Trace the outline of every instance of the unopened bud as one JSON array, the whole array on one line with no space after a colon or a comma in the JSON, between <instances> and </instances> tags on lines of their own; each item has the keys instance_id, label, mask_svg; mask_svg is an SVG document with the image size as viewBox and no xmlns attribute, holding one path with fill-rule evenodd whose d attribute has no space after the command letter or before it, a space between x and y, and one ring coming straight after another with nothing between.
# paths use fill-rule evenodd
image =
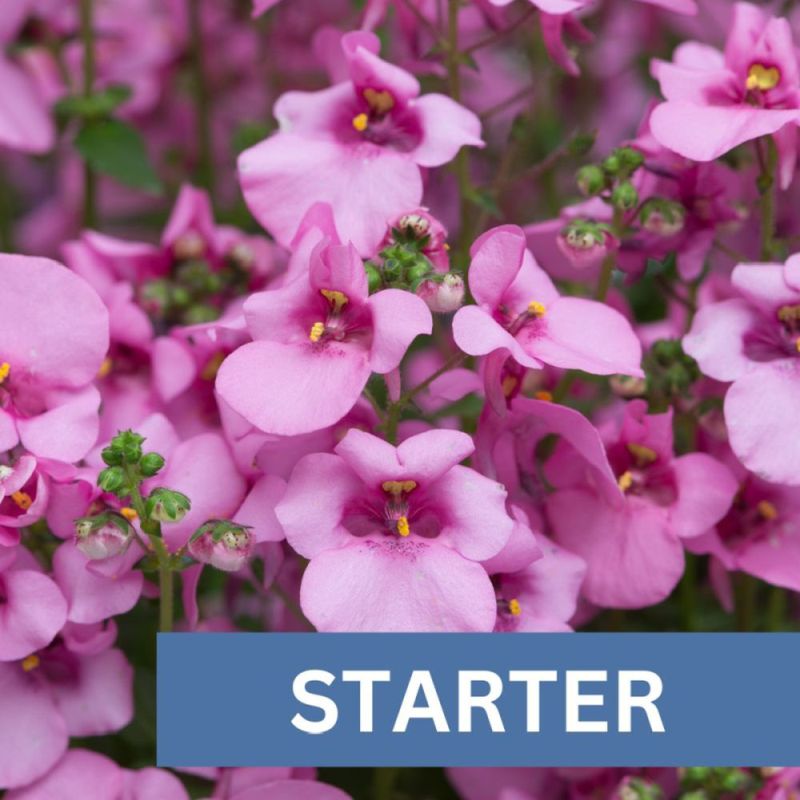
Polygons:
<instances>
[{"instance_id":1,"label":"unopened bud","mask_svg":"<svg viewBox=\"0 0 800 800\"><path fill-rule=\"evenodd\" d=\"M119 466L114 466L104 469L99 473L97 481L99 487L105 492L113 494L122 494L127 492L127 479L124 470Z\"/></svg>"},{"instance_id":2,"label":"unopened bud","mask_svg":"<svg viewBox=\"0 0 800 800\"><path fill-rule=\"evenodd\" d=\"M367 261L364 266L367 277L369 294L371 294L377 291L382 287L383 281L380 270L371 262Z\"/></svg>"},{"instance_id":3,"label":"unopened bud","mask_svg":"<svg viewBox=\"0 0 800 800\"><path fill-rule=\"evenodd\" d=\"M176 259L181 260L185 260L199 258L204 254L206 247L205 242L200 234L194 231L188 231L179 237L173 245L173 253Z\"/></svg>"},{"instance_id":4,"label":"unopened bud","mask_svg":"<svg viewBox=\"0 0 800 800\"><path fill-rule=\"evenodd\" d=\"M109 446L105 449L120 455L123 461L129 463L137 463L142 456L142 451L141 446L144 441L144 437L131 430L117 432L119 433L111 439Z\"/></svg>"},{"instance_id":5,"label":"unopened bud","mask_svg":"<svg viewBox=\"0 0 800 800\"><path fill-rule=\"evenodd\" d=\"M140 468L141 474L145 477L153 477L162 469L165 463L165 459L158 453L147 453L142 456L140 463Z\"/></svg>"},{"instance_id":6,"label":"unopened bud","mask_svg":"<svg viewBox=\"0 0 800 800\"><path fill-rule=\"evenodd\" d=\"M430 218L426 215L419 212L402 215L398 220L395 227L408 234L412 235L416 238L421 238L429 233L431 226Z\"/></svg>"},{"instance_id":7,"label":"unopened bud","mask_svg":"<svg viewBox=\"0 0 800 800\"><path fill-rule=\"evenodd\" d=\"M451 272L446 274L439 280L427 280L419 285L416 294L423 299L431 310L436 313L450 313L460 308L464 300L465 288L463 279L459 274Z\"/></svg>"},{"instance_id":8,"label":"unopened bud","mask_svg":"<svg viewBox=\"0 0 800 800\"><path fill-rule=\"evenodd\" d=\"M146 501L146 509L149 516L156 521L167 523L176 523L182 520L191 507L191 503L188 497L180 492L160 487L151 492Z\"/></svg>"},{"instance_id":9,"label":"unopened bud","mask_svg":"<svg viewBox=\"0 0 800 800\"><path fill-rule=\"evenodd\" d=\"M126 551L133 539L133 530L124 518L109 514L104 514L97 517L80 518L75 524L76 542L78 549L88 558L92 560L101 560L113 557Z\"/></svg>"},{"instance_id":10,"label":"unopened bud","mask_svg":"<svg viewBox=\"0 0 800 800\"><path fill-rule=\"evenodd\" d=\"M639 199L637 189L628 181L623 181L616 185L612 191L611 200L613 206L621 210L626 211L631 210L636 207Z\"/></svg>"},{"instance_id":11,"label":"unopened bud","mask_svg":"<svg viewBox=\"0 0 800 800\"><path fill-rule=\"evenodd\" d=\"M643 396L646 392L647 386L646 379L642 377L623 375L612 375L609 381L610 387L616 396L628 399Z\"/></svg>"},{"instance_id":12,"label":"unopened bud","mask_svg":"<svg viewBox=\"0 0 800 800\"><path fill-rule=\"evenodd\" d=\"M242 270L248 272L255 266L256 257L252 247L244 242L239 242L231 248L228 254L229 259L238 267Z\"/></svg>"},{"instance_id":13,"label":"unopened bud","mask_svg":"<svg viewBox=\"0 0 800 800\"><path fill-rule=\"evenodd\" d=\"M649 232L666 237L672 236L680 232L684 226L686 213L684 207L679 203L659 198L650 198L644 204L639 215L643 227Z\"/></svg>"},{"instance_id":14,"label":"unopened bud","mask_svg":"<svg viewBox=\"0 0 800 800\"><path fill-rule=\"evenodd\" d=\"M603 224L585 220L575 220L565 227L559 234L557 238L557 246L576 268L583 269L593 267L600 263L609 251L617 247L617 241L611 234L607 226Z\"/></svg>"},{"instance_id":15,"label":"unopened bud","mask_svg":"<svg viewBox=\"0 0 800 800\"><path fill-rule=\"evenodd\" d=\"M210 521L201 527L189 542L188 550L191 556L201 563L209 564L223 571L234 572L242 568L252 553L254 539L248 528L226 520Z\"/></svg>"},{"instance_id":16,"label":"unopened bud","mask_svg":"<svg viewBox=\"0 0 800 800\"><path fill-rule=\"evenodd\" d=\"M595 165L586 165L579 170L576 177L578 187L582 194L586 196L593 196L598 194L605 188L605 176L602 169Z\"/></svg>"}]
</instances>

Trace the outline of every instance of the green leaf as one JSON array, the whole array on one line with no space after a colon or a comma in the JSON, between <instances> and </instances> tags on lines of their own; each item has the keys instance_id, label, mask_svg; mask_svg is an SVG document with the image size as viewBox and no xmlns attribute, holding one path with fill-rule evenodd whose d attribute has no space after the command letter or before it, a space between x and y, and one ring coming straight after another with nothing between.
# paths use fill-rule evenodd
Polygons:
<instances>
[{"instance_id":1,"label":"green leaf","mask_svg":"<svg viewBox=\"0 0 800 800\"><path fill-rule=\"evenodd\" d=\"M90 166L99 173L106 175L127 186L152 193L161 193L162 186L148 158L143 139L135 129L117 119L93 119L86 121L75 139L75 146L78 152Z\"/></svg>"}]
</instances>

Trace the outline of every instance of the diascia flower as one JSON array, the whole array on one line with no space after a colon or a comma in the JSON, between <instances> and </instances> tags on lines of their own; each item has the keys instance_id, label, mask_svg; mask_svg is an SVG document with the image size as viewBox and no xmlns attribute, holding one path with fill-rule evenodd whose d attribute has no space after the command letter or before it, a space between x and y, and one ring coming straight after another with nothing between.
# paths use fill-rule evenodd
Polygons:
<instances>
[{"instance_id":1,"label":"diascia flower","mask_svg":"<svg viewBox=\"0 0 800 800\"><path fill-rule=\"evenodd\" d=\"M420 85L413 75L379 58L379 38L368 32L352 32L341 38L349 79L319 92L290 92L279 98L274 109L281 131L240 155L239 176L245 198L256 219L283 244L290 244L307 209L318 201L330 203L341 238L352 241L362 256L370 256L381 241L389 221L420 205L422 197L422 167L435 167L450 161L463 145L482 146L478 116L442 94L419 95Z\"/></svg>"},{"instance_id":2,"label":"diascia flower","mask_svg":"<svg viewBox=\"0 0 800 800\"><path fill-rule=\"evenodd\" d=\"M511 535L514 523L505 510L506 492L499 484L460 464L474 449L471 438L461 431L430 430L407 439L396 448L380 438L352 429L331 454L309 454L298 463L276 512L291 546L310 562L301 582L301 603L305 613L320 631L492 631L496 616L495 593L487 573L479 563L499 553Z\"/></svg>"},{"instance_id":3,"label":"diascia flower","mask_svg":"<svg viewBox=\"0 0 800 800\"><path fill-rule=\"evenodd\" d=\"M58 263L47 259L0 254L0 282L4 288L0 296L0 453L20 443L34 455L71 462L83 457L95 441L98 430L99 391L91 384L100 369L108 347L109 323L106 308L90 286Z\"/></svg>"},{"instance_id":4,"label":"diascia flower","mask_svg":"<svg viewBox=\"0 0 800 800\"><path fill-rule=\"evenodd\" d=\"M432 316L423 299L400 289L386 289L368 297L367 278L362 262L353 245L328 245L321 243L312 254L309 272L283 288L251 295L244 307L249 330L255 341L239 348L224 361L217 376L217 392L231 408L263 432L293 436L327 427L339 421L356 403L372 372L384 374L396 368L415 336L432 332Z\"/></svg>"},{"instance_id":5,"label":"diascia flower","mask_svg":"<svg viewBox=\"0 0 800 800\"><path fill-rule=\"evenodd\" d=\"M700 42L685 42L678 47L671 62L653 61L652 73L659 82L666 101L654 109L650 123L653 135L664 146L695 161L711 161L742 143L767 135L774 135L782 158L781 180L786 187L792 175L796 156L796 125L800 117L800 77L796 50L788 20L776 18L753 4L735 3L732 27L723 53Z\"/></svg>"},{"instance_id":6,"label":"diascia flower","mask_svg":"<svg viewBox=\"0 0 800 800\"><path fill-rule=\"evenodd\" d=\"M574 297L561 297L549 278L526 249L524 232L516 226L507 225L490 230L478 239L471 249L472 261L469 273L469 286L477 305L460 308L454 319L453 332L456 343L464 352L473 355L496 354L493 361L501 366L509 355L524 368L541 368L546 364L598 374L621 373L640 377L641 346L629 324L620 313L602 303Z\"/></svg>"},{"instance_id":7,"label":"diascia flower","mask_svg":"<svg viewBox=\"0 0 800 800\"><path fill-rule=\"evenodd\" d=\"M746 467L764 480L792 485L800 485L800 442L794 437L785 435L787 422L795 417L800 405L800 255L793 255L784 264L740 264L733 270L732 283L740 296L707 305L700 309L688 334L683 341L685 351L695 359L704 373L714 379L733 383L726 395L724 410L730 443L734 452Z\"/></svg>"},{"instance_id":8,"label":"diascia flower","mask_svg":"<svg viewBox=\"0 0 800 800\"><path fill-rule=\"evenodd\" d=\"M732 472L708 454L695 452L676 458L673 450L672 411L648 416L645 402L636 399L628 403L618 431L609 432L606 463L584 461L584 456L570 447L559 447L546 467L547 477L557 489L547 500L547 512L557 542L579 555L588 563L583 593L592 602L603 607L638 608L664 600L680 579L684 564L682 539L701 535L721 520L728 511L738 487Z\"/></svg>"}]
</instances>

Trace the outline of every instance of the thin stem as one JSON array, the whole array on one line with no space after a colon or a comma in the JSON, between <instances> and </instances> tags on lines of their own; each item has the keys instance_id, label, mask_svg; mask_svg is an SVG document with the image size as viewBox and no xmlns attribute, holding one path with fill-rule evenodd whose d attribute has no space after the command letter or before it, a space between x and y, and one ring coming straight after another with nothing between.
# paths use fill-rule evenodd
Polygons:
<instances>
[{"instance_id":1,"label":"thin stem","mask_svg":"<svg viewBox=\"0 0 800 800\"><path fill-rule=\"evenodd\" d=\"M509 34L531 17L537 10L535 6L531 6L524 12L509 26L493 33L485 37L464 50L464 54L471 54L479 50L503 40Z\"/></svg>"},{"instance_id":2,"label":"thin stem","mask_svg":"<svg viewBox=\"0 0 800 800\"><path fill-rule=\"evenodd\" d=\"M10 182L4 178L0 180L0 251L7 252L14 252L14 240L13 231L11 186Z\"/></svg>"},{"instance_id":3,"label":"thin stem","mask_svg":"<svg viewBox=\"0 0 800 800\"><path fill-rule=\"evenodd\" d=\"M93 94L95 71L95 37L93 23L94 11L93 0L80 0L79 9L81 38L83 50L82 75L82 91L84 96L88 98ZM96 207L97 182L95 172L86 160L84 166L83 206L82 219L84 228L95 228L97 220Z\"/></svg>"},{"instance_id":4,"label":"thin stem","mask_svg":"<svg viewBox=\"0 0 800 800\"><path fill-rule=\"evenodd\" d=\"M535 92L535 86L528 86L516 92L510 96L484 111L480 113L480 119L484 122L496 114L506 109L521 100L527 97Z\"/></svg>"},{"instance_id":5,"label":"thin stem","mask_svg":"<svg viewBox=\"0 0 800 800\"><path fill-rule=\"evenodd\" d=\"M366 387L365 387L362 393L364 396L370 403L377 415L382 422L385 416L384 411L371 391Z\"/></svg>"},{"instance_id":6,"label":"thin stem","mask_svg":"<svg viewBox=\"0 0 800 800\"><path fill-rule=\"evenodd\" d=\"M394 795L394 784L399 773L399 769L395 767L385 767L383 768L375 768L373 779L373 797L377 800L390 800Z\"/></svg>"},{"instance_id":7,"label":"thin stem","mask_svg":"<svg viewBox=\"0 0 800 800\"><path fill-rule=\"evenodd\" d=\"M427 388L439 377L452 369L466 359L466 355L460 352L456 352L447 359L442 366L413 388L402 395L395 403L391 404L388 411L384 428L387 440L394 445L397 437L397 430L403 409L419 394Z\"/></svg>"},{"instance_id":8,"label":"thin stem","mask_svg":"<svg viewBox=\"0 0 800 800\"><path fill-rule=\"evenodd\" d=\"M128 481L131 504L136 512L143 532L147 534L153 550L157 558L159 570L159 631L168 632L173 629L174 607L174 581L172 559L162 536L160 523L149 518L144 500L139 487L139 476L131 465L125 464L124 469Z\"/></svg>"},{"instance_id":9,"label":"thin stem","mask_svg":"<svg viewBox=\"0 0 800 800\"><path fill-rule=\"evenodd\" d=\"M753 577L745 573L737 573L735 584L735 607L736 627L739 632L746 632L755 630L755 615L757 583Z\"/></svg>"},{"instance_id":10,"label":"thin stem","mask_svg":"<svg viewBox=\"0 0 800 800\"><path fill-rule=\"evenodd\" d=\"M695 616L696 600L697 570L697 557L689 553L686 553L685 568L683 576L679 585L679 591L682 625L684 631L691 632L696 630Z\"/></svg>"},{"instance_id":11,"label":"thin stem","mask_svg":"<svg viewBox=\"0 0 800 800\"><path fill-rule=\"evenodd\" d=\"M615 255L613 251L607 254L602 262L600 275L596 291L595 298L599 301L605 301L610 287L615 263ZM615 208L613 212L612 226L612 233L618 240L622 239L624 232L624 213L620 208Z\"/></svg>"},{"instance_id":12,"label":"thin stem","mask_svg":"<svg viewBox=\"0 0 800 800\"><path fill-rule=\"evenodd\" d=\"M768 630L775 632L781 631L785 629L787 606L787 591L783 588L779 586L772 586L770 589L768 611Z\"/></svg>"},{"instance_id":13,"label":"thin stem","mask_svg":"<svg viewBox=\"0 0 800 800\"><path fill-rule=\"evenodd\" d=\"M210 109L210 98L205 71L205 54L202 27L201 0L188 0L191 41L191 60L195 109L198 133L199 159L197 174L198 183L207 189L213 200L215 184L214 175L213 146Z\"/></svg>"},{"instance_id":14,"label":"thin stem","mask_svg":"<svg viewBox=\"0 0 800 800\"><path fill-rule=\"evenodd\" d=\"M463 146L456 155L454 165L459 191L460 225L457 253L461 258L467 253L471 230L470 222L471 216L471 198L473 191L469 174L469 167L467 151ZM462 0L448 0L448 18L446 59L449 93L453 100L460 103L461 99L461 86L458 17Z\"/></svg>"},{"instance_id":15,"label":"thin stem","mask_svg":"<svg viewBox=\"0 0 800 800\"><path fill-rule=\"evenodd\" d=\"M776 192L777 188L776 171L778 157L777 148L772 137L765 137L765 141L762 146L762 140L755 141L761 169L758 181L758 186L760 193L759 205L761 222L760 256L764 261L774 258L776 221L775 208Z\"/></svg>"}]
</instances>

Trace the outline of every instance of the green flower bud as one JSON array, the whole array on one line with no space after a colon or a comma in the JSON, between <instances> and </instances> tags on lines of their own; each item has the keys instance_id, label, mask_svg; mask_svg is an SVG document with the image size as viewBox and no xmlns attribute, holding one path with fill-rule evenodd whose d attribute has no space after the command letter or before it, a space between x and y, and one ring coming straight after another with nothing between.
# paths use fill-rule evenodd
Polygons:
<instances>
[{"instance_id":1,"label":"green flower bud","mask_svg":"<svg viewBox=\"0 0 800 800\"><path fill-rule=\"evenodd\" d=\"M191 503L187 496L179 492L165 488L158 487L151 492L146 501L146 511L151 518L160 522L180 522L191 508Z\"/></svg>"},{"instance_id":2,"label":"green flower bud","mask_svg":"<svg viewBox=\"0 0 800 800\"><path fill-rule=\"evenodd\" d=\"M113 494L117 494L121 495L126 493L128 489L127 480L124 470L119 466L111 466L101 471L98 476L97 482L99 487L104 491Z\"/></svg>"},{"instance_id":3,"label":"green flower bud","mask_svg":"<svg viewBox=\"0 0 800 800\"><path fill-rule=\"evenodd\" d=\"M219 318L220 314L219 309L208 304L199 303L191 306L183 313L182 317L185 324L191 325L212 322Z\"/></svg>"},{"instance_id":4,"label":"green flower bud","mask_svg":"<svg viewBox=\"0 0 800 800\"><path fill-rule=\"evenodd\" d=\"M622 166L622 164L616 152L604 159L602 166L605 172L613 176L618 174Z\"/></svg>"},{"instance_id":5,"label":"green flower bud","mask_svg":"<svg viewBox=\"0 0 800 800\"><path fill-rule=\"evenodd\" d=\"M382 287L383 279L380 270L371 262L368 261L364 264L367 277L369 294L371 294L377 291Z\"/></svg>"},{"instance_id":6,"label":"green flower bud","mask_svg":"<svg viewBox=\"0 0 800 800\"><path fill-rule=\"evenodd\" d=\"M162 469L165 463L165 459L159 454L154 452L143 454L140 464L140 468L141 474L145 477L153 477Z\"/></svg>"},{"instance_id":7,"label":"green flower bud","mask_svg":"<svg viewBox=\"0 0 800 800\"><path fill-rule=\"evenodd\" d=\"M101 455L102 460L109 466L116 466L122 464L123 458L121 451L113 447L108 446L102 450Z\"/></svg>"},{"instance_id":8,"label":"green flower bud","mask_svg":"<svg viewBox=\"0 0 800 800\"><path fill-rule=\"evenodd\" d=\"M629 181L624 181L617 184L612 191L611 201L615 208L625 211L632 210L637 204L639 199L637 190Z\"/></svg>"},{"instance_id":9,"label":"green flower bud","mask_svg":"<svg viewBox=\"0 0 800 800\"><path fill-rule=\"evenodd\" d=\"M645 161L644 155L639 151L630 147L624 147L616 149L615 154L623 170L628 174L630 174L639 168Z\"/></svg>"},{"instance_id":10,"label":"green flower bud","mask_svg":"<svg viewBox=\"0 0 800 800\"><path fill-rule=\"evenodd\" d=\"M143 285L140 290L140 302L146 312L154 316L162 316L171 303L172 288L170 282L165 279L157 279L148 282Z\"/></svg>"},{"instance_id":11,"label":"green flower bud","mask_svg":"<svg viewBox=\"0 0 800 800\"><path fill-rule=\"evenodd\" d=\"M586 165L579 170L576 177L577 184L582 194L586 196L593 196L599 194L605 187L605 177L602 170L595 165Z\"/></svg>"},{"instance_id":12,"label":"green flower bud","mask_svg":"<svg viewBox=\"0 0 800 800\"><path fill-rule=\"evenodd\" d=\"M431 274L431 264L423 256L407 270L407 277L409 282L413 287Z\"/></svg>"},{"instance_id":13,"label":"green flower bud","mask_svg":"<svg viewBox=\"0 0 800 800\"><path fill-rule=\"evenodd\" d=\"M112 439L107 449L115 452L121 455L122 461L129 463L137 463L140 459L142 455L142 451L141 446L145 438L131 430L118 432Z\"/></svg>"},{"instance_id":14,"label":"green flower bud","mask_svg":"<svg viewBox=\"0 0 800 800\"><path fill-rule=\"evenodd\" d=\"M686 212L683 206L679 203L656 197L648 199L643 205L639 214L639 218L643 226L648 231L666 237L674 235L683 229L685 220Z\"/></svg>"}]
</instances>

